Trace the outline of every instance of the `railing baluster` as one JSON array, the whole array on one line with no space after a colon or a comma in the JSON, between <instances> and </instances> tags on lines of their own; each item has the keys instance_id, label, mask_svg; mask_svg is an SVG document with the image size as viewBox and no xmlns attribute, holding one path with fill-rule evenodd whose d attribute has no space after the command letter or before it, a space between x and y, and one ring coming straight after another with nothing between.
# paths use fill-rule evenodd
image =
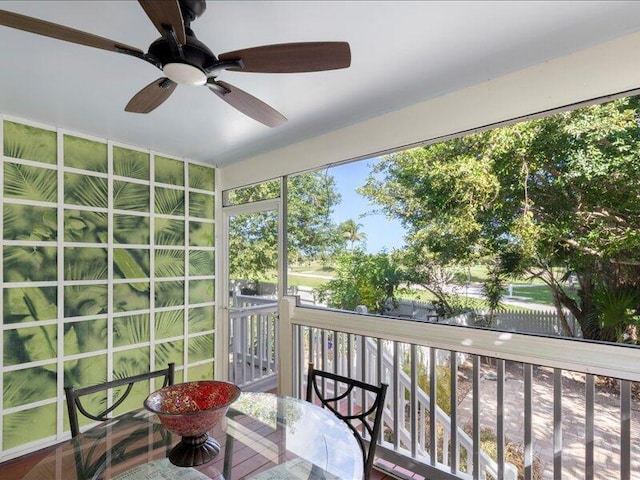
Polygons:
<instances>
[{"instance_id":1,"label":"railing baluster","mask_svg":"<svg viewBox=\"0 0 640 480\"><path fill-rule=\"evenodd\" d=\"M553 438L554 460L554 480L561 480L562 476L562 453L563 449L562 420L562 370L558 368L554 368L554 429Z\"/></svg>"},{"instance_id":2,"label":"railing baluster","mask_svg":"<svg viewBox=\"0 0 640 480\"><path fill-rule=\"evenodd\" d=\"M264 345L264 331L266 327L266 318L264 314L258 314L256 323L257 329L257 341L256 350L258 357L258 377L262 376L264 366L264 362L263 358L265 350Z\"/></svg>"},{"instance_id":3,"label":"railing baluster","mask_svg":"<svg viewBox=\"0 0 640 480\"><path fill-rule=\"evenodd\" d=\"M631 382L627 380L620 380L620 416L621 420L620 433L620 480L630 480L631 474L631 387Z\"/></svg>"},{"instance_id":4,"label":"railing baluster","mask_svg":"<svg viewBox=\"0 0 640 480\"><path fill-rule=\"evenodd\" d=\"M459 454L457 424L457 372L458 366L457 355L455 351L450 351L450 401L451 437L451 472L456 475L458 471L458 463Z\"/></svg>"},{"instance_id":5,"label":"railing baluster","mask_svg":"<svg viewBox=\"0 0 640 480\"><path fill-rule=\"evenodd\" d=\"M505 460L505 449L504 420L504 397L505 375L505 361L500 358L497 362L497 424L496 426L497 430L496 434L497 440L497 458L498 480L504 480L505 470L504 466Z\"/></svg>"},{"instance_id":6,"label":"railing baluster","mask_svg":"<svg viewBox=\"0 0 640 480\"><path fill-rule=\"evenodd\" d=\"M524 443L524 480L532 480L533 476L533 472L532 465L533 461L532 426L532 384L533 368L531 364L523 364L524 372Z\"/></svg>"},{"instance_id":7,"label":"railing baluster","mask_svg":"<svg viewBox=\"0 0 640 480\"><path fill-rule=\"evenodd\" d=\"M418 412L417 387L418 383L417 366L417 347L415 344L411 344L410 349L410 361L411 383L410 389L411 405L410 415L411 443L411 455L415 458L417 454L418 438L417 426L418 424Z\"/></svg>"},{"instance_id":8,"label":"railing baluster","mask_svg":"<svg viewBox=\"0 0 640 480\"><path fill-rule=\"evenodd\" d=\"M473 451L472 455L473 461L473 479L478 480L480 477L480 423L479 415L480 407L480 358L477 354L472 357L473 361L473 380L472 378L473 400L472 414L473 422ZM469 462L469 454L467 454L467 462ZM467 465L467 471L469 471L469 465Z\"/></svg>"},{"instance_id":9,"label":"railing baluster","mask_svg":"<svg viewBox=\"0 0 640 480\"><path fill-rule=\"evenodd\" d=\"M403 410L403 398L400 398L400 388L398 380L399 376L399 344L395 340L393 343L393 361L392 384L393 408L394 415L393 416L393 441L394 449L398 450L399 444L399 431L400 411ZM379 342L378 359L382 360L381 349L381 342ZM380 377L381 368L382 364L379 362L378 372Z\"/></svg>"},{"instance_id":10,"label":"railing baluster","mask_svg":"<svg viewBox=\"0 0 640 480\"><path fill-rule=\"evenodd\" d=\"M353 378L352 364L353 354L353 334L347 334L347 377ZM348 404L348 414L352 416L353 410L353 400L350 396Z\"/></svg>"},{"instance_id":11,"label":"railing baluster","mask_svg":"<svg viewBox=\"0 0 640 480\"><path fill-rule=\"evenodd\" d=\"M436 349L430 346L429 351L430 358L429 365L429 389L430 403L429 407L430 423L429 429L430 445L430 462L432 466L436 466L437 458L436 412L437 402L437 390ZM444 447L443 451L447 449Z\"/></svg>"},{"instance_id":12,"label":"railing baluster","mask_svg":"<svg viewBox=\"0 0 640 480\"><path fill-rule=\"evenodd\" d=\"M586 374L585 391L585 475L585 480L593 480L594 476L594 411L595 389L594 375L590 374Z\"/></svg>"}]
</instances>

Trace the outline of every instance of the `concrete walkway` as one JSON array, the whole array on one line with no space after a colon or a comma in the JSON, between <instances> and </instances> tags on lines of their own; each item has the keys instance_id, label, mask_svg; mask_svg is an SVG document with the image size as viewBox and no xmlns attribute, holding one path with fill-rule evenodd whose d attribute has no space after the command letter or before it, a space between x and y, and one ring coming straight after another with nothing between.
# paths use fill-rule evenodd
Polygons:
<instances>
[{"instance_id":1,"label":"concrete walkway","mask_svg":"<svg viewBox=\"0 0 640 480\"><path fill-rule=\"evenodd\" d=\"M584 375L567 372L563 375L562 414L562 479L585 479L585 437L584 426L585 418ZM594 413L595 444L594 449L594 478L601 480L618 480L620 476L619 446L620 440L620 404L618 394L596 387L596 395ZM553 371L547 368L534 368L533 387L533 454L539 459L543 480L553 479ZM524 380L517 368L507 368L505 387L504 409L505 435L509 441L522 446L524 442ZM486 427L495 432L497 405L497 381L490 379L495 377L495 369L483 365L480 384L480 415L481 427ZM632 478L640 478L640 407L635 400L632 404L632 440ZM470 391L458 407L459 426L472 422L472 395Z\"/></svg>"}]
</instances>

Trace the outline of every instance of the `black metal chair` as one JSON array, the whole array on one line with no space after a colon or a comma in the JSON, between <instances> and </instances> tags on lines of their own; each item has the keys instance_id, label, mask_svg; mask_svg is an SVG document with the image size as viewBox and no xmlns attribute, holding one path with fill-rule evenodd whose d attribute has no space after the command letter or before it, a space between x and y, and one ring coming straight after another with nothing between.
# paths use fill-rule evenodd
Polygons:
<instances>
[{"instance_id":1,"label":"black metal chair","mask_svg":"<svg viewBox=\"0 0 640 480\"><path fill-rule=\"evenodd\" d=\"M173 385L175 372L175 363L169 363L166 369L151 372L115 380L92 386L76 389L72 386L67 386L64 388L66 396L69 419L72 437L76 437L80 433L79 428L78 412L88 418L98 421L105 421L109 419L109 415L124 402L131 391L135 383L160 377L164 377L163 387ZM95 414L87 411L81 401L81 397L94 393L126 385L126 389L121 394L117 401L107 408Z\"/></svg>"},{"instance_id":2,"label":"black metal chair","mask_svg":"<svg viewBox=\"0 0 640 480\"><path fill-rule=\"evenodd\" d=\"M384 382L377 386L329 372L314 369L314 364L310 363L308 369L306 392L306 401L313 402L314 392L322 407L331 411L340 419L344 421L351 430L357 440L362 452L364 469L364 478L369 479L374 460L376 447L382 424L382 417L387 386ZM374 397L373 402L367 407L361 404L358 412L352 412L348 406L346 412L341 410L340 401L344 399L350 400L353 395L362 392L362 397L358 399L360 404L369 391ZM327 383L333 383L333 391L328 393L325 387ZM358 429L366 431L369 437L368 441L362 438L363 432Z\"/></svg>"}]
</instances>

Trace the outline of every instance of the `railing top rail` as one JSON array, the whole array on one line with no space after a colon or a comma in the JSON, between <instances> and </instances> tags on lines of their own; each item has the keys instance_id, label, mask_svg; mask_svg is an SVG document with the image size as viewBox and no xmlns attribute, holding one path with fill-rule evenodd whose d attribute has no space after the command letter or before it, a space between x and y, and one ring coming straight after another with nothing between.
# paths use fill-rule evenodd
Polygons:
<instances>
[{"instance_id":1,"label":"railing top rail","mask_svg":"<svg viewBox=\"0 0 640 480\"><path fill-rule=\"evenodd\" d=\"M410 320L391 319L377 316L318 308L297 306L295 297L285 297L282 307L287 309L288 321L295 324L379 338L389 340L520 362L618 378L634 381L640 381L640 348L637 347L566 339L555 337L499 331L452 325L418 322Z\"/></svg>"},{"instance_id":2,"label":"railing top rail","mask_svg":"<svg viewBox=\"0 0 640 480\"><path fill-rule=\"evenodd\" d=\"M274 302L275 303L255 305L244 307L229 307L229 314L231 318L234 318L244 316L248 314L273 313L277 313L277 308L278 304Z\"/></svg>"}]
</instances>

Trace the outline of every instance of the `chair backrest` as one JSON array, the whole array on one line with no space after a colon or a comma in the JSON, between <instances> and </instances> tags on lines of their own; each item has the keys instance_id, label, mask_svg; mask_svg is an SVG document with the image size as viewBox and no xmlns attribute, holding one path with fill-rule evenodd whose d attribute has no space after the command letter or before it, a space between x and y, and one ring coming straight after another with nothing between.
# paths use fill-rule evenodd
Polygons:
<instances>
[{"instance_id":1,"label":"chair backrest","mask_svg":"<svg viewBox=\"0 0 640 480\"><path fill-rule=\"evenodd\" d=\"M72 437L76 437L79 433L79 425L78 412L88 418L98 421L106 421L111 413L123 403L131 391L135 383L148 380L159 377L164 377L163 387L173 385L175 372L175 363L169 363L166 369L150 372L115 380L92 386L76 389L72 386L67 386L64 388L66 396L69 419ZM113 403L110 407L104 409L97 413L92 413L86 410L81 401L81 397L94 393L125 385L127 385L126 389L122 392L117 401Z\"/></svg>"},{"instance_id":2,"label":"chair backrest","mask_svg":"<svg viewBox=\"0 0 640 480\"><path fill-rule=\"evenodd\" d=\"M315 396L320 402L322 407L330 410L339 418L344 421L354 434L362 451L364 470L364 478L368 480L372 468L378 439L382 425L382 417L386 392L388 386L383 383L377 386L329 372L314 369L314 364L310 363L308 369L306 392L306 401L313 402ZM373 401L367 405L363 404L363 400L373 394ZM354 399L360 408L353 408L349 405ZM369 437L366 442L363 438L364 429ZM330 392L327 386L333 387Z\"/></svg>"}]
</instances>

